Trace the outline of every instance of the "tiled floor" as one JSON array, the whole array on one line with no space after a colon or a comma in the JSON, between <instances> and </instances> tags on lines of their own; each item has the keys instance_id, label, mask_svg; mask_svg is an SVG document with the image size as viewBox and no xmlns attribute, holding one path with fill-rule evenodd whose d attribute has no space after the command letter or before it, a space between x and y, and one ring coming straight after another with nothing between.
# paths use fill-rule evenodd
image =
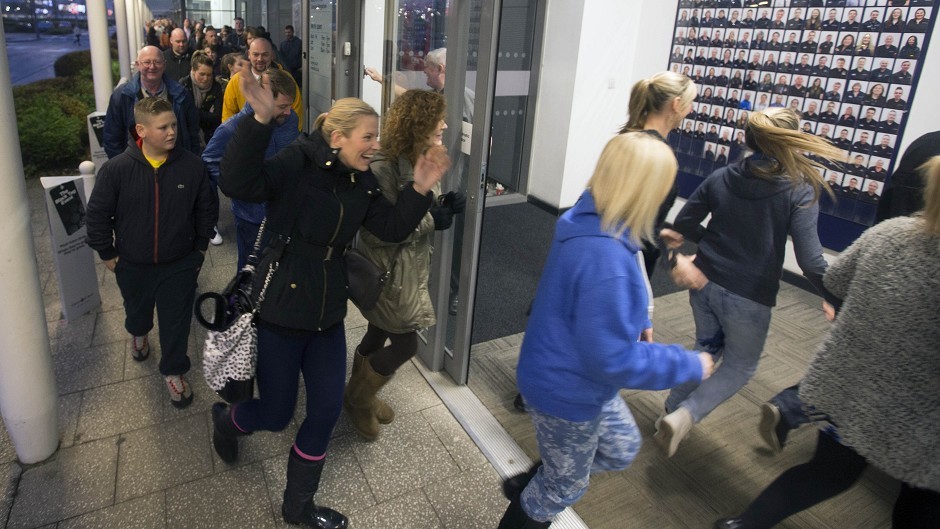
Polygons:
<instances>
[{"instance_id":1,"label":"tiled floor","mask_svg":"<svg viewBox=\"0 0 940 529\"><path fill-rule=\"evenodd\" d=\"M59 399L60 449L50 460L23 468L19 463L5 429L0 427L0 527L76 529L93 528L264 528L287 527L279 518L287 454L298 425L298 418L282 433L258 433L242 439L239 463L227 466L212 450L209 405L216 400L200 375L202 329L194 324L189 349L194 366L188 378L196 390L195 404L182 411L171 406L156 367L159 347L152 331L154 354L142 364L131 360L119 294L112 274L97 265L103 305L97 310L67 324L59 321L59 297L52 264L42 192L36 181L29 182L28 191ZM496 472L442 403L415 366L407 363L381 394L396 410L397 418L374 444L362 441L342 418L336 429L317 502L348 514L354 529L468 529L495 527L505 506ZM223 201L221 227L226 243L210 249L199 282L201 290L220 289L235 271L234 231L227 201ZM346 325L349 354L365 331L365 321L351 305ZM303 392L297 410L303 410Z\"/></svg>"}]
</instances>

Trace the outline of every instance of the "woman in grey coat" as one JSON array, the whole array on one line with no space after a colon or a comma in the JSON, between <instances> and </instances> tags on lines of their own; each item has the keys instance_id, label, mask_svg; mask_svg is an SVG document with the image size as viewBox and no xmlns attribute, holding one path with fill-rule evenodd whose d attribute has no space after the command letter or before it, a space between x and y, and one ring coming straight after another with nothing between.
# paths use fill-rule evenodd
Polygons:
<instances>
[{"instance_id":1,"label":"woman in grey coat","mask_svg":"<svg viewBox=\"0 0 940 529\"><path fill-rule=\"evenodd\" d=\"M800 398L809 405L812 416L823 416L816 452L812 460L783 472L738 518L721 520L715 527L729 529L770 528L793 514L839 494L854 484L869 463L903 482L892 514L892 526L897 529L935 528L940 515L940 326L940 156L928 161L924 212L918 216L894 218L869 229L828 270L823 280L827 289L845 301L829 336L819 350L801 387Z\"/></svg>"},{"instance_id":2,"label":"woman in grey coat","mask_svg":"<svg viewBox=\"0 0 940 529\"><path fill-rule=\"evenodd\" d=\"M441 196L439 183L434 189L435 202L413 233L401 243L386 243L364 228L360 232L358 248L369 260L391 273L376 306L362 311L369 323L367 331L355 353L352 374L344 394L344 408L353 426L367 440L375 440L379 434L379 424L389 424L394 418L393 409L375 395L392 377L397 369L417 353L417 330L432 326L436 323L435 312L428 290L429 271L434 230L445 230L452 225L453 215L463 211L465 201L461 193L451 192ZM385 115L382 136L382 151L373 158L370 166L386 199L395 204L400 191L414 179L414 163L431 146L442 144L446 103L443 96L435 92L420 90L409 90L397 98Z\"/></svg>"}]
</instances>

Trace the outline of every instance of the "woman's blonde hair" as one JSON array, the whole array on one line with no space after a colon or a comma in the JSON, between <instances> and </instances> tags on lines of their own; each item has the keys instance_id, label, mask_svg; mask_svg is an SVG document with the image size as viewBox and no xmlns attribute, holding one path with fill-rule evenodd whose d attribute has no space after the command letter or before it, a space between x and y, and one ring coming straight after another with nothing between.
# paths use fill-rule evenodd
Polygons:
<instances>
[{"instance_id":1,"label":"woman's blonde hair","mask_svg":"<svg viewBox=\"0 0 940 529\"><path fill-rule=\"evenodd\" d=\"M662 202L671 188L677 171L677 161L670 147L665 142L648 134L640 132L628 132L616 136L608 142L601 154L588 185L595 202L597 211L601 218L601 228L619 237L628 229L630 241L639 244L641 239L651 240L656 215Z\"/></svg>"},{"instance_id":2,"label":"woman's blonde hair","mask_svg":"<svg viewBox=\"0 0 940 529\"><path fill-rule=\"evenodd\" d=\"M320 129L322 136L329 142L334 131L338 131L348 138L358 126L360 118L367 116L378 116L377 112L368 104L357 98L344 98L336 101L327 114L322 114L315 120L314 129Z\"/></svg>"},{"instance_id":3,"label":"woman's blonde hair","mask_svg":"<svg viewBox=\"0 0 940 529\"><path fill-rule=\"evenodd\" d=\"M402 156L406 157L414 165L419 156L425 152L429 146L429 138L445 117L446 107L444 96L435 92L426 90L408 90L393 102L383 120L381 150L391 159L396 159Z\"/></svg>"},{"instance_id":4,"label":"woman's blonde hair","mask_svg":"<svg viewBox=\"0 0 940 529\"><path fill-rule=\"evenodd\" d=\"M824 182L823 177L817 169L827 169L821 160L838 161L845 161L845 155L843 151L823 138L801 132L799 128L800 116L792 109L775 107L751 113L745 126L745 142L750 149L767 157L765 161L749 164L750 171L760 178L775 179L784 176L790 179L794 186L806 183L811 186L814 192L814 200L818 198L824 187L831 195L832 191Z\"/></svg>"},{"instance_id":5,"label":"woman's blonde hair","mask_svg":"<svg viewBox=\"0 0 940 529\"><path fill-rule=\"evenodd\" d=\"M632 88L628 108L628 120L621 128L619 132L621 134L632 131L644 130L648 115L668 110L668 107L675 98L680 98L680 104L682 108L693 102L697 94L695 84L685 75L667 71L656 74L649 78L638 81Z\"/></svg>"},{"instance_id":6,"label":"woman's blonde hair","mask_svg":"<svg viewBox=\"0 0 940 529\"><path fill-rule=\"evenodd\" d=\"M934 156L920 168L925 179L924 200L924 212L923 214L927 231L932 234L940 236L940 156Z\"/></svg>"}]
</instances>

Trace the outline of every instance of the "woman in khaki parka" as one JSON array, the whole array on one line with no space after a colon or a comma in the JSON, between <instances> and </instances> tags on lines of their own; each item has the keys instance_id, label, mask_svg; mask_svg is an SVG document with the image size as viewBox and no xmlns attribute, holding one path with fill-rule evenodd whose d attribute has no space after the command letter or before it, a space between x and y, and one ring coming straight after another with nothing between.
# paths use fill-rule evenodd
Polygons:
<instances>
[{"instance_id":1,"label":"woman in khaki parka","mask_svg":"<svg viewBox=\"0 0 940 529\"><path fill-rule=\"evenodd\" d=\"M436 324L435 313L428 290L429 271L434 231L451 227L453 215L464 211L465 199L462 193L450 192L441 196L438 183L435 203L411 236L399 244L383 242L364 228L360 231L359 250L378 266L391 272L376 306L362 312L369 323L367 331L355 352L352 374L344 393L344 407L354 427L367 440L375 440L379 434L379 423L388 424L394 419L394 411L375 394L393 377L396 370L417 353L417 330ZM414 164L420 155L433 145L441 145L445 121L445 102L443 96L432 91L410 90L399 97L390 107L385 117L381 138L382 150L373 158L370 167L377 179L385 197L394 204L400 191L413 180Z\"/></svg>"}]
</instances>

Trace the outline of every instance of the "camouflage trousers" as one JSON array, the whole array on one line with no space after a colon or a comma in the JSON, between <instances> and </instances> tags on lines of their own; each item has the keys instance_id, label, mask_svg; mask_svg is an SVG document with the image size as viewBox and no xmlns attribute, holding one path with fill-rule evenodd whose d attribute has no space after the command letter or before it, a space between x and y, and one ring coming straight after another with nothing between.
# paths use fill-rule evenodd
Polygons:
<instances>
[{"instance_id":1,"label":"camouflage trousers","mask_svg":"<svg viewBox=\"0 0 940 529\"><path fill-rule=\"evenodd\" d=\"M521 498L524 511L533 519L539 521L550 521L556 515L579 500L586 491L589 483L590 475L599 472L623 470L629 466L639 451L642 440L634 419L624 401L618 394L604 405L599 415L590 420L582 422L572 422L529 408L529 413L535 427L539 451L543 465L523 492Z\"/></svg>"}]
</instances>

